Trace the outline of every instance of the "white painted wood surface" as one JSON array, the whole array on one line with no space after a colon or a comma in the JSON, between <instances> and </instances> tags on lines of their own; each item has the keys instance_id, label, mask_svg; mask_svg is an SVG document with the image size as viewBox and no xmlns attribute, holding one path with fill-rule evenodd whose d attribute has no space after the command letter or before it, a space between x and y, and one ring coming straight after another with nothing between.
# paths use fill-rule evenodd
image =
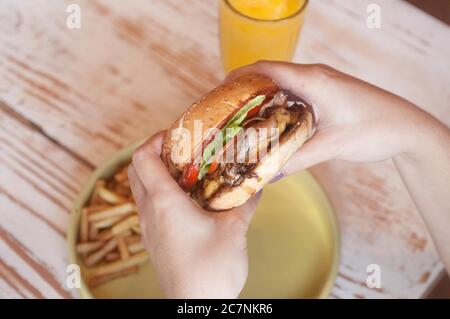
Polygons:
<instances>
[{"instance_id":1,"label":"white painted wood surface","mask_svg":"<svg viewBox=\"0 0 450 319\"><path fill-rule=\"evenodd\" d=\"M65 233L69 212L74 199L94 168L123 146L165 127L194 100L222 80L217 30L217 2L199 0L182 2L171 0L128 1L112 0L32 0L2 0L0 4L0 298L69 297L76 295L65 287L65 268L67 264ZM423 296L443 269L432 243L419 216L391 162L366 165L356 165L336 161L311 169L327 192L338 216L342 237L342 259L338 278L332 292L333 298L417 298ZM366 29L366 8L369 0L311 0L295 61L326 63L394 92L416 103L450 126L450 32L449 27L402 1L379 0L382 10L382 29ZM82 29L66 29L66 5L77 2L82 8ZM382 289L374 290L366 287L366 266L372 263L380 264L382 271Z\"/></svg>"}]
</instances>

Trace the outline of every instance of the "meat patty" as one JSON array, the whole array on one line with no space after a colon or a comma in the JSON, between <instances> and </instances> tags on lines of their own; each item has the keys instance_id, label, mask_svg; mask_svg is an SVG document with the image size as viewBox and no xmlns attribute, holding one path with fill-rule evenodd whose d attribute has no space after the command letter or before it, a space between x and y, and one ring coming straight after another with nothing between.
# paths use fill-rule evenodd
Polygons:
<instances>
[{"instance_id":1,"label":"meat patty","mask_svg":"<svg viewBox=\"0 0 450 319\"><path fill-rule=\"evenodd\" d=\"M276 142L282 142L283 136L287 135L293 127L299 124L306 106L301 102L287 101L286 95L277 93L274 97L272 106L263 111L262 116L255 120L253 119L246 124L245 130L238 135L234 140L227 143L218 155L218 159L225 159L213 173L205 177L199 184L196 190L196 197L204 200L208 198L218 191L222 186L237 186L242 182L245 177L258 177L251 174L259 161ZM232 150L232 161L230 162L228 155Z\"/></svg>"}]
</instances>

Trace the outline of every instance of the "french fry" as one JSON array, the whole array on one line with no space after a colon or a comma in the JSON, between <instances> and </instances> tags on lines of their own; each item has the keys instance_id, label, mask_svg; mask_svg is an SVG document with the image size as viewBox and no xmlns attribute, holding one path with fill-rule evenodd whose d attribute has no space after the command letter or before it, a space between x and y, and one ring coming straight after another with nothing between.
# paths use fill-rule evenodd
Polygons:
<instances>
[{"instance_id":1,"label":"french fry","mask_svg":"<svg viewBox=\"0 0 450 319\"><path fill-rule=\"evenodd\" d=\"M127 201L127 198L121 196L115 192L111 190L104 188L106 187L102 187L97 190L98 196L104 200L104 201L109 203L112 204L116 204L123 203Z\"/></svg>"},{"instance_id":2,"label":"french fry","mask_svg":"<svg viewBox=\"0 0 450 319\"><path fill-rule=\"evenodd\" d=\"M104 245L104 243L99 241L97 242L92 242L80 243L76 245L76 251L81 254L84 254L92 252L98 249Z\"/></svg>"},{"instance_id":3,"label":"french fry","mask_svg":"<svg viewBox=\"0 0 450 319\"><path fill-rule=\"evenodd\" d=\"M97 251L91 254L86 257L85 262L86 266L91 266L97 263L101 260L102 260L105 255L117 247L117 242L116 238L113 238L109 241L102 247Z\"/></svg>"},{"instance_id":4,"label":"french fry","mask_svg":"<svg viewBox=\"0 0 450 319\"><path fill-rule=\"evenodd\" d=\"M109 253L105 256L105 260L108 262L111 262L119 260L121 257L119 252L113 251Z\"/></svg>"},{"instance_id":5,"label":"french fry","mask_svg":"<svg viewBox=\"0 0 450 319\"><path fill-rule=\"evenodd\" d=\"M132 234L130 230L125 230L120 233L117 234L113 233L111 228L107 229L106 229L100 232L96 238L101 241L105 241L110 239L116 235L126 236L130 236Z\"/></svg>"},{"instance_id":6,"label":"french fry","mask_svg":"<svg viewBox=\"0 0 450 319\"><path fill-rule=\"evenodd\" d=\"M92 223L92 227L96 227L97 229L101 229L110 227L122 219L121 216L112 216L114 217L105 218Z\"/></svg>"},{"instance_id":7,"label":"french fry","mask_svg":"<svg viewBox=\"0 0 450 319\"><path fill-rule=\"evenodd\" d=\"M135 214L131 216L118 223L111 228L111 231L113 235L117 235L121 233L126 230L130 229L133 226L138 225L139 221L139 219L137 215Z\"/></svg>"},{"instance_id":8,"label":"french fry","mask_svg":"<svg viewBox=\"0 0 450 319\"><path fill-rule=\"evenodd\" d=\"M143 243L140 242L138 243L129 244L128 247L128 251L133 254L135 254L144 250L145 249Z\"/></svg>"},{"instance_id":9,"label":"french fry","mask_svg":"<svg viewBox=\"0 0 450 319\"><path fill-rule=\"evenodd\" d=\"M86 206L81 210L79 242L76 246L76 251L82 258L88 269L88 287L96 287L116 278L137 272L140 264L148 260L148 255L143 246L136 205L130 188L127 171L128 165L122 165L116 172L112 178L100 179L96 182L90 199Z\"/></svg>"},{"instance_id":10,"label":"french fry","mask_svg":"<svg viewBox=\"0 0 450 319\"><path fill-rule=\"evenodd\" d=\"M101 211L99 211L90 215L89 214L88 221L93 222L106 218L118 216L122 216L128 214L132 212L136 212L136 205L133 203L128 202L115 206L111 207Z\"/></svg>"},{"instance_id":11,"label":"french fry","mask_svg":"<svg viewBox=\"0 0 450 319\"><path fill-rule=\"evenodd\" d=\"M99 230L95 227L94 227L91 225L89 229L89 240L91 241L95 241L99 240Z\"/></svg>"},{"instance_id":12,"label":"french fry","mask_svg":"<svg viewBox=\"0 0 450 319\"><path fill-rule=\"evenodd\" d=\"M130 200L131 191L130 187L126 185L121 184L117 184L114 188L114 192L123 197L128 201L134 201L134 199L132 197Z\"/></svg>"},{"instance_id":13,"label":"french fry","mask_svg":"<svg viewBox=\"0 0 450 319\"><path fill-rule=\"evenodd\" d=\"M113 236L111 229L109 228L110 229L106 229L98 233L97 239L101 241L105 241L111 239Z\"/></svg>"},{"instance_id":14,"label":"french fry","mask_svg":"<svg viewBox=\"0 0 450 319\"><path fill-rule=\"evenodd\" d=\"M139 252L141 253L130 256L130 258L123 260L119 260L111 263L95 266L97 267L92 268L91 272L91 276L95 277L96 276L100 276L112 274L123 270L132 266L138 265L143 263L147 261L149 257L146 251Z\"/></svg>"},{"instance_id":15,"label":"french fry","mask_svg":"<svg viewBox=\"0 0 450 319\"><path fill-rule=\"evenodd\" d=\"M112 206L105 204L101 204L99 205L94 205L86 207L83 208L82 211L85 211L88 215L94 213L110 208Z\"/></svg>"},{"instance_id":16,"label":"french fry","mask_svg":"<svg viewBox=\"0 0 450 319\"><path fill-rule=\"evenodd\" d=\"M135 234L140 235L141 235L141 230L139 225L135 225L131 227L131 229Z\"/></svg>"},{"instance_id":17,"label":"french fry","mask_svg":"<svg viewBox=\"0 0 450 319\"><path fill-rule=\"evenodd\" d=\"M123 184L123 182L128 181L128 172L127 174L128 165L124 165L114 176L114 180L119 184Z\"/></svg>"},{"instance_id":18,"label":"french fry","mask_svg":"<svg viewBox=\"0 0 450 319\"><path fill-rule=\"evenodd\" d=\"M140 243L142 240L140 235L130 235L132 236L125 237L125 240L128 245L136 243Z\"/></svg>"},{"instance_id":19,"label":"french fry","mask_svg":"<svg viewBox=\"0 0 450 319\"><path fill-rule=\"evenodd\" d=\"M93 192L92 193L89 203L91 205L98 203L99 203L99 199L97 191L99 187L104 187L106 183L105 181L100 179L101 180L96 181Z\"/></svg>"},{"instance_id":20,"label":"french fry","mask_svg":"<svg viewBox=\"0 0 450 319\"><path fill-rule=\"evenodd\" d=\"M122 260L127 259L128 259L130 255L128 249L127 244L126 244L123 236L117 236L116 239L117 239L118 249Z\"/></svg>"},{"instance_id":21,"label":"french fry","mask_svg":"<svg viewBox=\"0 0 450 319\"><path fill-rule=\"evenodd\" d=\"M90 288L94 288L99 286L105 283L117 278L126 276L137 273L139 270L139 266L135 265L107 275L93 276L88 278L87 283Z\"/></svg>"},{"instance_id":22,"label":"french fry","mask_svg":"<svg viewBox=\"0 0 450 319\"><path fill-rule=\"evenodd\" d=\"M88 241L89 237L89 230L88 219L88 215L87 211L83 210L81 211L80 230L80 241L83 242L83 243Z\"/></svg>"}]
</instances>

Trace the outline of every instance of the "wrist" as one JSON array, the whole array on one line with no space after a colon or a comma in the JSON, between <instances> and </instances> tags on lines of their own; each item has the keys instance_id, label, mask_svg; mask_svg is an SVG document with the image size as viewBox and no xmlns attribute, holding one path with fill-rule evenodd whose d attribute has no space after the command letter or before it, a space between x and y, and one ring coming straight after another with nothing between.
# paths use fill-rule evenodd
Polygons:
<instances>
[{"instance_id":1,"label":"wrist","mask_svg":"<svg viewBox=\"0 0 450 319\"><path fill-rule=\"evenodd\" d=\"M394 160L405 160L410 162L423 163L428 163L433 161L433 158L440 158L443 153L448 153L450 150L450 130L430 114L417 108L410 119L406 119L407 126L404 132L404 139L402 139L398 154L394 155Z\"/></svg>"},{"instance_id":2,"label":"wrist","mask_svg":"<svg viewBox=\"0 0 450 319\"><path fill-rule=\"evenodd\" d=\"M205 278L188 278L184 277L173 281L171 286L164 289L166 297L172 299L233 299L237 298L240 292L240 289L234 289L237 287L232 287L229 283L212 281Z\"/></svg>"},{"instance_id":3,"label":"wrist","mask_svg":"<svg viewBox=\"0 0 450 319\"><path fill-rule=\"evenodd\" d=\"M167 298L172 299L235 299L238 297L238 293L234 293L233 291L226 289L222 289L208 285L207 287L188 287L188 289L181 288L181 287L173 289L171 293L166 294Z\"/></svg>"}]
</instances>

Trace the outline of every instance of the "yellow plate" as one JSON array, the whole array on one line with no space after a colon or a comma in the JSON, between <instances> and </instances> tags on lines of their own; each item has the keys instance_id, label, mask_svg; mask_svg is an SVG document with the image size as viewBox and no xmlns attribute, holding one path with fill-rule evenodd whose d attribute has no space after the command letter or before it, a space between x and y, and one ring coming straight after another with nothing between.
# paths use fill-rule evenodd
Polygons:
<instances>
[{"instance_id":1,"label":"yellow plate","mask_svg":"<svg viewBox=\"0 0 450 319\"><path fill-rule=\"evenodd\" d=\"M339 238L334 215L324 192L309 172L305 171L265 187L262 198L248 232L249 274L247 282L241 295L242 298L326 298L329 294L336 277L339 257ZM164 298L150 264L141 267L138 274L118 279L92 290L88 288L83 280L79 293L82 298ZM75 246L79 228L80 210L89 198L96 180L111 176L119 165L129 161L132 152L140 143L136 143L124 149L98 168L80 194L71 216L68 231L69 258L71 263L81 264L75 251Z\"/></svg>"}]
</instances>

